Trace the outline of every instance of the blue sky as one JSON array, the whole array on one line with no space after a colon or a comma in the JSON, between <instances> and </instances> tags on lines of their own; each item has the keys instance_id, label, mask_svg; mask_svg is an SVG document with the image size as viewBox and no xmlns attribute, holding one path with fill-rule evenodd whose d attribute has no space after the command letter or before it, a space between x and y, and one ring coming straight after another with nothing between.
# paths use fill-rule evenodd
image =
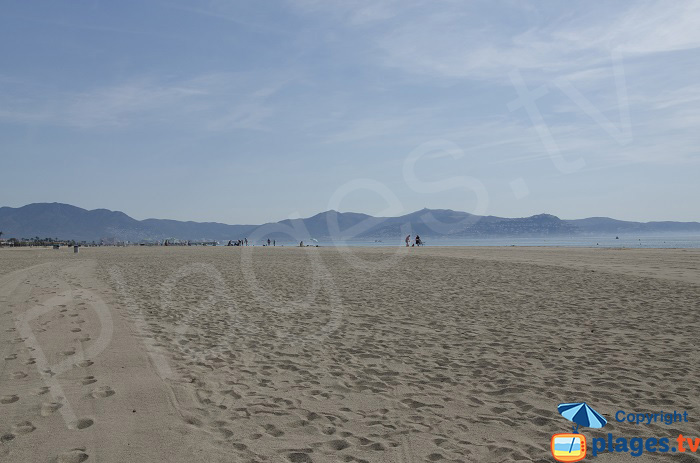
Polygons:
<instances>
[{"instance_id":1,"label":"blue sky","mask_svg":"<svg viewBox=\"0 0 700 463\"><path fill-rule=\"evenodd\" d=\"M700 220L700 49L700 2L493 2L385 0L165 1L5 1L0 19L0 149L0 205L19 206L33 202L67 202L81 207L119 209L138 219L150 217L233 223L259 223L334 209L393 216L427 207L517 217L546 212L565 218L605 216L634 220Z\"/></svg>"}]
</instances>

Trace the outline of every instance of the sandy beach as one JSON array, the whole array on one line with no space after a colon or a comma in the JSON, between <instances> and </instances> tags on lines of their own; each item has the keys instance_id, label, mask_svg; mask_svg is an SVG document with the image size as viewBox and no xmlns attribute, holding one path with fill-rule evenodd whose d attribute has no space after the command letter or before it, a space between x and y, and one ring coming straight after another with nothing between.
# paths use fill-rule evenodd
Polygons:
<instances>
[{"instance_id":1,"label":"sandy beach","mask_svg":"<svg viewBox=\"0 0 700 463\"><path fill-rule=\"evenodd\" d=\"M275 247L133 247L69 249L2 249L0 258L0 462L238 461L243 462L451 462L551 461L551 434L571 431L571 423L556 413L559 402L587 402L610 421L603 430L584 430L589 439L599 436L653 437L700 436L700 312L700 250L662 249L496 248L354 248L348 249ZM614 421L617 410L633 412L688 411L688 423L638 425ZM698 461L698 457L688 454L645 454L635 461ZM623 461L629 454L600 454L599 461Z\"/></svg>"}]
</instances>

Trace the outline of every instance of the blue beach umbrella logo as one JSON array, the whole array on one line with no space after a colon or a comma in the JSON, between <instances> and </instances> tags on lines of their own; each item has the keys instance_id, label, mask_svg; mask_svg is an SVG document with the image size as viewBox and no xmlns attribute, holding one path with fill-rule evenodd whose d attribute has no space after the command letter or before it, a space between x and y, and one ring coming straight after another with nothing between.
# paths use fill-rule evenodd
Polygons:
<instances>
[{"instance_id":1,"label":"blue beach umbrella logo","mask_svg":"<svg viewBox=\"0 0 700 463\"><path fill-rule=\"evenodd\" d=\"M607 420L601 415L585 403L565 403L557 405L558 411L561 415L574 423L573 429L573 433L556 434L552 437L551 446L552 454L557 461L568 462L575 462L585 458L586 452L586 440L584 435L578 433L579 426L594 428L601 428L607 424Z\"/></svg>"},{"instance_id":2,"label":"blue beach umbrella logo","mask_svg":"<svg viewBox=\"0 0 700 463\"><path fill-rule=\"evenodd\" d=\"M607 420L597 412L584 402L582 403L563 403L558 405L557 409L562 416L576 424L572 431L577 434L579 426L594 428L601 428L607 424Z\"/></svg>"}]
</instances>

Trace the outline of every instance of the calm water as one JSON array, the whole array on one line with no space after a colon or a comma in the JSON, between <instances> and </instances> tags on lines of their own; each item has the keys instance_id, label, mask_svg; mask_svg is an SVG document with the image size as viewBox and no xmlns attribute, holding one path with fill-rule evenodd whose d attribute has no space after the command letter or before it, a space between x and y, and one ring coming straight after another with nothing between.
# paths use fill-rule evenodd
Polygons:
<instances>
[{"instance_id":1,"label":"calm water","mask_svg":"<svg viewBox=\"0 0 700 463\"><path fill-rule=\"evenodd\" d=\"M608 247L631 248L700 248L700 235L618 235L620 239L615 239L615 235L606 235L604 236L572 236L538 237L488 238L440 239L432 239L426 240L426 245L431 246L552 246L575 247ZM383 240L379 243L372 240L353 240L332 242L324 241L315 242L309 241L303 244L326 246L403 246L403 241L399 239L394 241L390 240ZM282 243L278 241L278 245L293 246L299 244L288 242Z\"/></svg>"}]
</instances>

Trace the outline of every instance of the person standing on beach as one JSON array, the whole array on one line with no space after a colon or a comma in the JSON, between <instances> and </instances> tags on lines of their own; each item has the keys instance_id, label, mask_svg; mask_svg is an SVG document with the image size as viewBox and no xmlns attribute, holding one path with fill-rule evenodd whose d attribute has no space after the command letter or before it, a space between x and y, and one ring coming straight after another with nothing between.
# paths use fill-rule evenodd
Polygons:
<instances>
[{"instance_id":1,"label":"person standing on beach","mask_svg":"<svg viewBox=\"0 0 700 463\"><path fill-rule=\"evenodd\" d=\"M405 241L406 247L409 247L410 237L411 235L410 234L406 236Z\"/></svg>"},{"instance_id":2,"label":"person standing on beach","mask_svg":"<svg viewBox=\"0 0 700 463\"><path fill-rule=\"evenodd\" d=\"M276 246L276 240L273 240L273 246Z\"/></svg>"},{"instance_id":3,"label":"person standing on beach","mask_svg":"<svg viewBox=\"0 0 700 463\"><path fill-rule=\"evenodd\" d=\"M271 241L268 237L267 241L267 245L270 246Z\"/></svg>"},{"instance_id":4,"label":"person standing on beach","mask_svg":"<svg viewBox=\"0 0 700 463\"><path fill-rule=\"evenodd\" d=\"M247 238L248 237L244 238L245 246L248 246L248 242Z\"/></svg>"}]
</instances>

